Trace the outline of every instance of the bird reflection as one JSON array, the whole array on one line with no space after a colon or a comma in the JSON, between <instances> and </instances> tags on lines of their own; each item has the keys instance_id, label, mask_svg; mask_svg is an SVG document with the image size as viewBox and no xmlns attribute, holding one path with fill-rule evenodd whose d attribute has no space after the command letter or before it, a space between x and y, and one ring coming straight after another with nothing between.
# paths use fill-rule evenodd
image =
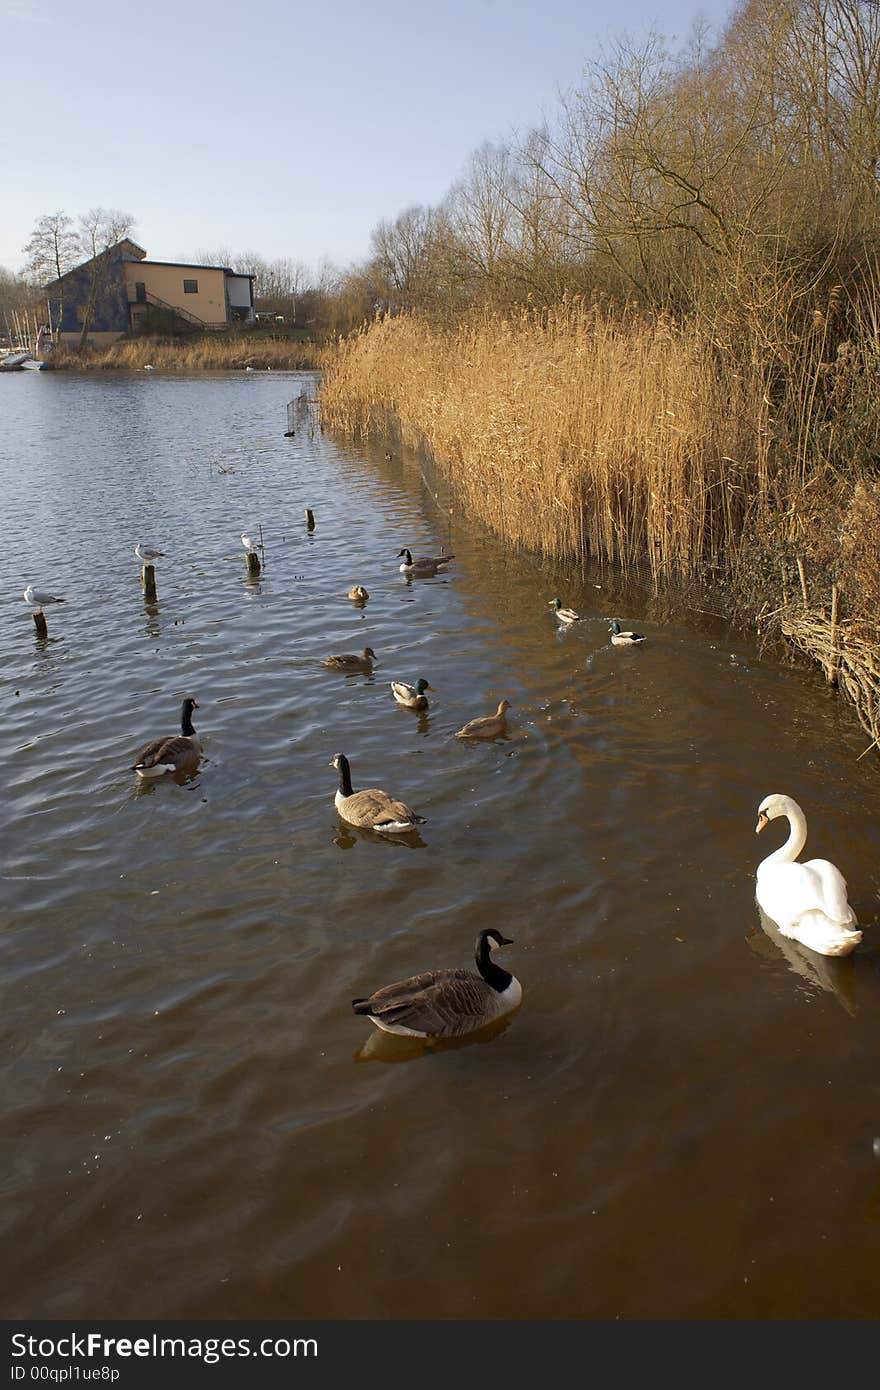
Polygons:
<instances>
[{"instance_id":1,"label":"bird reflection","mask_svg":"<svg viewBox=\"0 0 880 1390\"><path fill-rule=\"evenodd\" d=\"M158 620L160 611L159 604L155 602L151 602L145 599L144 601L145 621L144 629L145 635L151 638L158 638L161 634L161 628Z\"/></svg>"},{"instance_id":2,"label":"bird reflection","mask_svg":"<svg viewBox=\"0 0 880 1390\"><path fill-rule=\"evenodd\" d=\"M344 822L340 821L333 836L333 843L343 850L352 849L361 839L374 843L380 843L393 847L409 849L427 848L426 844L417 830L392 834L385 834L361 827L351 826Z\"/></svg>"},{"instance_id":3,"label":"bird reflection","mask_svg":"<svg viewBox=\"0 0 880 1390\"><path fill-rule=\"evenodd\" d=\"M417 1060L434 1053L489 1043L508 1028L515 1014L510 1013L465 1036L449 1038L419 1038L392 1034L375 1028L352 1058L356 1062L367 1062L374 1061L392 1063Z\"/></svg>"},{"instance_id":4,"label":"bird reflection","mask_svg":"<svg viewBox=\"0 0 880 1390\"><path fill-rule=\"evenodd\" d=\"M200 769L195 772L176 771L153 778L137 778L133 788L133 796L137 798L151 795L158 792L160 788L172 783L190 790L198 790L200 784L199 777Z\"/></svg>"},{"instance_id":5,"label":"bird reflection","mask_svg":"<svg viewBox=\"0 0 880 1390\"><path fill-rule=\"evenodd\" d=\"M760 907L758 909L763 936L754 928L747 938L749 945L760 957L776 963L778 959L770 944L778 949L786 959L789 969L806 981L811 988L833 994L848 1015L855 1016L858 1007L855 995L855 978L852 958L825 957L782 935Z\"/></svg>"}]
</instances>

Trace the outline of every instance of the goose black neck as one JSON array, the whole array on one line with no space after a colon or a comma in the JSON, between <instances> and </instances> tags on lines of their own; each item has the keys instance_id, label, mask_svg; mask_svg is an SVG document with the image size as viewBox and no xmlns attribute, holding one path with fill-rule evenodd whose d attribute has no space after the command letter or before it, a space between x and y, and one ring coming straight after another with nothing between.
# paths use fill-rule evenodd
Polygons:
<instances>
[{"instance_id":1,"label":"goose black neck","mask_svg":"<svg viewBox=\"0 0 880 1390\"><path fill-rule=\"evenodd\" d=\"M404 549L404 556L405 562L407 566L412 566L413 562L411 553L409 549Z\"/></svg>"},{"instance_id":2,"label":"goose black neck","mask_svg":"<svg viewBox=\"0 0 880 1390\"><path fill-rule=\"evenodd\" d=\"M503 992L511 982L512 978L511 974L496 964L492 958L488 936L481 934L477 942L475 953L475 958L478 969L482 977L491 988L498 992Z\"/></svg>"},{"instance_id":3,"label":"goose black neck","mask_svg":"<svg viewBox=\"0 0 880 1390\"><path fill-rule=\"evenodd\" d=\"M349 762L345 755L339 755L338 760L338 768L340 779L340 790L343 796L350 797L353 793Z\"/></svg>"},{"instance_id":4,"label":"goose black neck","mask_svg":"<svg viewBox=\"0 0 880 1390\"><path fill-rule=\"evenodd\" d=\"M188 701L183 704L181 715L181 728L183 736L192 736L196 733L192 723L192 707Z\"/></svg>"}]
</instances>

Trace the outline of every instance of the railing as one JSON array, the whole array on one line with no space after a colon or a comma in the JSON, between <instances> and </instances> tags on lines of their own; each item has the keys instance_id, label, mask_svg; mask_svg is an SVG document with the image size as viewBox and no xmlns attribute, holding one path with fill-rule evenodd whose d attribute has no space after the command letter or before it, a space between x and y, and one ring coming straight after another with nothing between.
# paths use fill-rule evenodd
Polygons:
<instances>
[{"instance_id":1,"label":"railing","mask_svg":"<svg viewBox=\"0 0 880 1390\"><path fill-rule=\"evenodd\" d=\"M129 298L129 304L145 303L170 313L203 330L216 331L225 330L228 326L227 321L217 322L205 321L180 306L170 304L149 290L146 290L144 296L140 298Z\"/></svg>"}]
</instances>

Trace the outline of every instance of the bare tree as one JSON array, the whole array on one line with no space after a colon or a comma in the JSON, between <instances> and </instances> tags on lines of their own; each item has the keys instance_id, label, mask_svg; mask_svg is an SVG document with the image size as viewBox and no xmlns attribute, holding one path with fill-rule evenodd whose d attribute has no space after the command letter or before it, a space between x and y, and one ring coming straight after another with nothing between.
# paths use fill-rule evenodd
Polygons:
<instances>
[{"instance_id":1,"label":"bare tree","mask_svg":"<svg viewBox=\"0 0 880 1390\"><path fill-rule=\"evenodd\" d=\"M87 260L83 268L88 277L87 292L84 305L79 350L84 350L97 307L107 287L112 267L112 251L131 231L133 220L129 214L115 209L108 210L98 207L80 216L78 228L79 252Z\"/></svg>"},{"instance_id":2,"label":"bare tree","mask_svg":"<svg viewBox=\"0 0 880 1390\"><path fill-rule=\"evenodd\" d=\"M35 284L41 287L60 280L77 262L78 242L72 218L61 210L51 214L43 214L37 219L30 238L23 249L26 258L26 272ZM55 297L59 307L59 323L63 314L63 283L59 283Z\"/></svg>"}]
</instances>

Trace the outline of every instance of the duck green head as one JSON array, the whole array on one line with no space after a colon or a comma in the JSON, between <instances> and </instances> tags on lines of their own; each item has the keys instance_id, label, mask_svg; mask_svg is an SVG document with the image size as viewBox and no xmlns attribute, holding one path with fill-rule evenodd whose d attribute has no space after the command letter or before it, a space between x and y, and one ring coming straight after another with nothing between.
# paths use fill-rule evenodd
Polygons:
<instances>
[{"instance_id":1,"label":"duck green head","mask_svg":"<svg viewBox=\"0 0 880 1390\"><path fill-rule=\"evenodd\" d=\"M423 694L425 690L432 690L432 688L427 680L423 678L419 678L415 683L414 688L418 696L419 695Z\"/></svg>"},{"instance_id":2,"label":"duck green head","mask_svg":"<svg viewBox=\"0 0 880 1390\"><path fill-rule=\"evenodd\" d=\"M621 629L618 620L612 620L609 627L609 632L615 635L620 635Z\"/></svg>"},{"instance_id":3,"label":"duck green head","mask_svg":"<svg viewBox=\"0 0 880 1390\"><path fill-rule=\"evenodd\" d=\"M552 606L557 609L561 608L562 604L560 598L555 597L549 600L549 606Z\"/></svg>"}]
</instances>

